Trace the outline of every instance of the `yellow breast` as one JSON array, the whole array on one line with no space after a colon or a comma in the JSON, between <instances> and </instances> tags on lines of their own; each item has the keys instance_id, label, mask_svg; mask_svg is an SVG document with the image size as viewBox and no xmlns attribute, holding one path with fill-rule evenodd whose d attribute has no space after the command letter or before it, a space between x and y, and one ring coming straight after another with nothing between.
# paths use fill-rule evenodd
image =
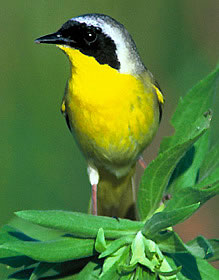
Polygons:
<instances>
[{"instance_id":1,"label":"yellow breast","mask_svg":"<svg viewBox=\"0 0 219 280\"><path fill-rule=\"evenodd\" d=\"M159 115L157 97L153 86L144 81L144 77L134 77L133 75L123 74L107 65L100 65L93 57L84 55L80 51L72 49L68 47L60 47L68 56L72 65L71 74L69 81L68 88L65 98L66 110L76 138L87 159L93 161L97 166L102 164L107 166L108 169L118 168L120 166L131 165L151 140L157 128Z\"/></svg>"}]
</instances>

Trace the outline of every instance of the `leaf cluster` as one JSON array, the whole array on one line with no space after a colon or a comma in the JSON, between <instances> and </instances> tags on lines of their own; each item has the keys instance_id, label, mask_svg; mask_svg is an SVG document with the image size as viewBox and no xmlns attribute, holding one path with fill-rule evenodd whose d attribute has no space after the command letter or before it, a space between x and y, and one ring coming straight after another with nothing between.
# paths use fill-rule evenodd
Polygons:
<instances>
[{"instance_id":1,"label":"leaf cluster","mask_svg":"<svg viewBox=\"0 0 219 280\"><path fill-rule=\"evenodd\" d=\"M38 238L34 238L10 226L4 226L0 232L0 263L15 269L9 277L11 279L28 279L32 280L43 279L100 279L105 280L110 279L145 279L154 280L177 279L181 280L190 279L219 279L219 272L208 263L219 259L219 241L215 239L208 240L201 235L187 243L183 242L172 227L186 220L208 200L219 193L219 146L209 149L209 129L212 116L211 108L211 101L216 91L216 86L219 75L219 68L218 68L193 88L189 92L179 103L172 120L175 131L174 135L163 140L157 158L151 162L144 172L140 184L137 199L137 210L139 217L139 221L133 221L125 219L95 216L79 213L60 211L22 211L15 213L18 217L28 221L30 226L33 224L37 225ZM48 229L48 237L52 230L52 237L45 238L45 228ZM163 197L168 194L171 199L163 201Z\"/></svg>"}]
</instances>

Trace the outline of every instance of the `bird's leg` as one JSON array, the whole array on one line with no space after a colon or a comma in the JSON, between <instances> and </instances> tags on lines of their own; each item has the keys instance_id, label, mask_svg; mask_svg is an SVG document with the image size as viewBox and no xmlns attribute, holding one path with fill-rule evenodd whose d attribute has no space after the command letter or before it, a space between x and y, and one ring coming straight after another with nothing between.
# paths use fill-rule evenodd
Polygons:
<instances>
[{"instance_id":1,"label":"bird's leg","mask_svg":"<svg viewBox=\"0 0 219 280\"><path fill-rule=\"evenodd\" d=\"M145 161L144 160L142 156L140 156L138 160L139 163L143 169L146 169L147 166Z\"/></svg>"},{"instance_id":2,"label":"bird's leg","mask_svg":"<svg viewBox=\"0 0 219 280\"><path fill-rule=\"evenodd\" d=\"M97 215L97 187L99 180L99 175L98 171L94 166L88 165L87 171L88 171L89 180L92 187L92 213L93 215Z\"/></svg>"},{"instance_id":3,"label":"bird's leg","mask_svg":"<svg viewBox=\"0 0 219 280\"><path fill-rule=\"evenodd\" d=\"M97 184L93 184L92 187L92 214L96 216L97 216Z\"/></svg>"}]
</instances>

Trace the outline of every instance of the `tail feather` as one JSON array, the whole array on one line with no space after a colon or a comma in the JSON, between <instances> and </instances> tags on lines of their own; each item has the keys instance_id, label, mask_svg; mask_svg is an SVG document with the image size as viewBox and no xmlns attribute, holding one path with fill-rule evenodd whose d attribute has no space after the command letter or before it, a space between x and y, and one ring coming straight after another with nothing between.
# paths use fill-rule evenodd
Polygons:
<instances>
[{"instance_id":1,"label":"tail feather","mask_svg":"<svg viewBox=\"0 0 219 280\"><path fill-rule=\"evenodd\" d=\"M97 198L97 203L98 215L104 216L108 216L124 218L128 218L134 220L136 219L135 200L135 195L133 185L133 181L132 179L134 175L135 171L135 165L127 175L121 178L118 178L104 169L98 169L100 177L100 181L98 185Z\"/></svg>"}]
</instances>

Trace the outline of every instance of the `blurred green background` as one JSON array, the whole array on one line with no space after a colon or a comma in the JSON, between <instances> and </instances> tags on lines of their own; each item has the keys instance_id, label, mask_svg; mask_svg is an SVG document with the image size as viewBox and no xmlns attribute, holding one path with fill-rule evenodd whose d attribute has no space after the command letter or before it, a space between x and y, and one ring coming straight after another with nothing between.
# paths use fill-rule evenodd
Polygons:
<instances>
[{"instance_id":1,"label":"blurred green background","mask_svg":"<svg viewBox=\"0 0 219 280\"><path fill-rule=\"evenodd\" d=\"M180 96L184 96L187 90L213 70L218 61L219 39L219 0L186 0L182 1L168 0L147 1L143 0L56 0L50 1L40 0L36 1L24 0L17 1L2 1L0 13L0 32L1 36L0 51L1 74L0 79L1 91L0 114L0 211L0 226L13 218L13 212L24 209L60 209L86 212L90 191L86 170L86 164L71 135L60 112L60 105L69 71L69 64L66 57L54 46L35 45L33 40L40 36L56 31L64 22L73 17L85 13L97 12L108 14L124 24L132 35L136 43L145 64L155 76L164 92L166 101L162 124L155 140L144 156L149 162L156 154L162 136L171 134L172 130L168 122L175 108ZM214 198L191 219L187 223L187 229L179 225L178 230L183 232L185 240L197 233L210 237L215 237L219 233L216 226L218 221L218 203ZM219 136L218 121L219 100L215 98L213 108L215 112L212 129L212 142L216 142Z\"/></svg>"}]
</instances>

